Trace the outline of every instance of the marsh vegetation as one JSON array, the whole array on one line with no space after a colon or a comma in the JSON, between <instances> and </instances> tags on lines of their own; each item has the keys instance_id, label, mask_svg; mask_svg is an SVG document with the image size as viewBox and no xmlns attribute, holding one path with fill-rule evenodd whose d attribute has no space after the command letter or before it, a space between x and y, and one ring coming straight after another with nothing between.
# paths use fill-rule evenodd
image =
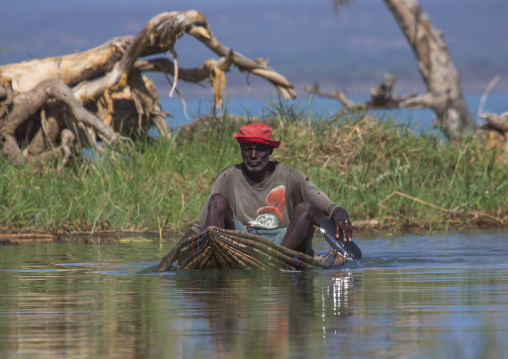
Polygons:
<instances>
[{"instance_id":1,"label":"marsh vegetation","mask_svg":"<svg viewBox=\"0 0 508 359\"><path fill-rule=\"evenodd\" d=\"M506 226L508 211L508 169L502 158L504 152L498 147L488 148L485 139L480 136L466 138L452 142L430 132L416 133L412 127L398 125L390 118L377 119L366 113L335 114L327 118L318 118L306 108L287 106L282 102L273 105L271 115L264 119L274 127L274 135L283 142L270 159L287 163L301 170L336 202L349 211L356 230L444 230L468 228ZM58 168L57 161L51 166L40 167L36 165L17 167L7 160L0 160L0 223L3 232L15 233L34 232L57 232L61 233L111 231L115 232L154 231L162 236L182 234L198 215L216 177L224 167L240 162L238 144L231 138L241 123L260 119L238 118L226 114L220 117L209 116L191 131L178 130L168 139L151 139L132 142L124 150L108 149L105 153L85 152L63 168Z\"/></svg>"}]
</instances>

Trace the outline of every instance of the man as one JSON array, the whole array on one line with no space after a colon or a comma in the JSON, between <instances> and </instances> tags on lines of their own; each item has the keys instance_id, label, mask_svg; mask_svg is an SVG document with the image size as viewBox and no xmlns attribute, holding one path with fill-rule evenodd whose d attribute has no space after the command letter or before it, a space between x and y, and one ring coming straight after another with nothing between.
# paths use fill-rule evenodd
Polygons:
<instances>
[{"instance_id":1,"label":"man","mask_svg":"<svg viewBox=\"0 0 508 359\"><path fill-rule=\"evenodd\" d=\"M227 168L217 176L209 197L197 221L186 234L184 238L201 232L209 226L246 231L265 237L284 247L313 255L312 240L314 232L314 225L318 225L319 218L325 217L334 221L337 239L342 230L344 241L351 241L353 229L347 212L334 203L301 172L285 164L268 160L274 149L281 143L272 139L272 128L267 125L254 123L243 127L234 136L239 143L243 162Z\"/></svg>"}]
</instances>

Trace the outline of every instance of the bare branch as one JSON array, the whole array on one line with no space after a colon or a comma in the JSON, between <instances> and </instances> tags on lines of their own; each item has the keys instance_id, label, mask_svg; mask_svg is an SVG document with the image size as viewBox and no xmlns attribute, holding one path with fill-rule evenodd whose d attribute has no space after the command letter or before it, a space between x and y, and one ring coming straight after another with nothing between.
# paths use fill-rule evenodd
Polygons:
<instances>
[{"instance_id":1,"label":"bare branch","mask_svg":"<svg viewBox=\"0 0 508 359\"><path fill-rule=\"evenodd\" d=\"M262 61L258 60L254 60L246 57L237 52L233 52L232 62L239 67L240 71L247 71L257 75L266 79L269 81L280 91L284 98L289 98L293 99L297 97L297 95L292 84L283 76L279 74L269 67ZM188 33L196 38L221 57L228 57L232 50L224 46L213 34L209 29L207 23L206 25L202 23L200 26L192 25L188 31Z\"/></svg>"},{"instance_id":2,"label":"bare branch","mask_svg":"<svg viewBox=\"0 0 508 359\"><path fill-rule=\"evenodd\" d=\"M366 109L366 103L360 102L354 102L348 99L345 93L341 91L334 90L331 92L322 91L320 88L319 83L316 82L313 87L306 85L302 88L310 94L319 96L338 100L344 108L349 109L357 109L362 110Z\"/></svg>"},{"instance_id":3,"label":"bare branch","mask_svg":"<svg viewBox=\"0 0 508 359\"><path fill-rule=\"evenodd\" d=\"M484 105L489 93L495 86L500 79L500 75L496 75L490 82L484 92L481 98L477 113L478 119L479 120L481 115L483 112ZM479 126L479 123L477 123L477 126Z\"/></svg>"},{"instance_id":4,"label":"bare branch","mask_svg":"<svg viewBox=\"0 0 508 359\"><path fill-rule=\"evenodd\" d=\"M398 77L391 75L385 74L386 82L382 83L377 87L372 88L370 92L371 97L369 101L364 102L362 101L354 102L347 98L345 92L334 90L331 92L322 91L317 83L312 87L308 86L304 86L304 90L311 94L336 99L347 109L361 110L370 109L397 109L405 107L413 108L419 108L428 107L431 102L431 98L428 94L421 96L417 96L415 93L400 97L393 93L393 87Z\"/></svg>"}]
</instances>

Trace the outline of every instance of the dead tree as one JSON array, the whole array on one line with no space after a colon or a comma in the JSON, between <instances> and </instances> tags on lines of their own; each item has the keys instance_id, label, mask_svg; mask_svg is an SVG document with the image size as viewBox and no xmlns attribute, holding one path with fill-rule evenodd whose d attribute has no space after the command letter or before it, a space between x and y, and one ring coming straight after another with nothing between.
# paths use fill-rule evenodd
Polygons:
<instances>
[{"instance_id":1,"label":"dead tree","mask_svg":"<svg viewBox=\"0 0 508 359\"><path fill-rule=\"evenodd\" d=\"M295 98L296 94L291 83L260 60L250 59L226 47L214 36L204 15L195 9L186 11L161 13L150 19L137 36L126 36L115 38L98 47L84 52L0 66L0 144L2 155L18 165L35 161L45 164L57 157L66 161L72 153L87 147L102 151L105 145L114 143L128 136L133 137L144 135L151 126L156 126L162 139L171 137L170 130L165 121L155 86L151 80L143 76L143 72L156 71L171 75L173 83L171 93L177 92L177 81L199 82L209 79L212 84L216 106L220 106L226 81L225 74L233 64L242 72L247 72L261 77L271 82L285 98ZM217 54L220 58L206 60L199 68L183 68L179 66L174 46L178 39L185 34L191 35ZM172 60L167 57L140 59L145 56L170 53Z\"/></svg>"},{"instance_id":2,"label":"dead tree","mask_svg":"<svg viewBox=\"0 0 508 359\"><path fill-rule=\"evenodd\" d=\"M408 41L418 62L418 69L427 89L426 93L421 95L415 94L399 97L394 94L392 90L396 80L395 76L387 75L386 82L371 90L371 100L363 103L354 103L348 100L344 92L338 91L331 93L324 93L319 89L319 85L305 87L305 91L319 95L324 95L338 99L347 108L374 108L389 109L406 107L411 109L424 108L431 108L436 115L435 126L442 129L447 137L453 139L457 137L473 125L469 110L464 99L458 74L453 64L447 47L443 39L443 34L435 29L430 19L420 6L416 0L384 0ZM334 4L338 6L345 1L334 0Z\"/></svg>"},{"instance_id":3,"label":"dead tree","mask_svg":"<svg viewBox=\"0 0 508 359\"><path fill-rule=\"evenodd\" d=\"M487 123L484 127L487 131L489 138L489 147L495 146L497 144L501 144L508 151L508 112L505 112L499 115L493 113L485 112L480 114L480 118L486 119Z\"/></svg>"}]
</instances>

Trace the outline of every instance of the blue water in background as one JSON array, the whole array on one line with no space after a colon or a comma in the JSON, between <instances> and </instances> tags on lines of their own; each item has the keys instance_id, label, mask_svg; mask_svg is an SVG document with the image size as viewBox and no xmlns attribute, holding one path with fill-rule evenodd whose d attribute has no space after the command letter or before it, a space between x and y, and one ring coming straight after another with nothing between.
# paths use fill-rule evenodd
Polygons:
<instances>
[{"instance_id":1,"label":"blue water in background","mask_svg":"<svg viewBox=\"0 0 508 359\"><path fill-rule=\"evenodd\" d=\"M297 111L303 111L317 120L329 117L341 110L341 104L336 100L316 97L302 96L295 100L283 100L277 97L261 98L252 96L252 97L229 98L225 100L224 109L215 111L219 114L227 113L233 115L267 118L274 110L274 106L280 106L281 102L287 107L292 107ZM185 99L185 110L182 102L178 97L170 98L160 95L162 110L170 113L166 120L171 129L176 129L195 120L199 117L213 113L213 98L197 98ZM410 110L406 109L398 109L396 110L373 110L369 112L377 119L393 119L396 124L410 128L416 133L427 132L442 138L442 132L432 127L435 116L433 111L429 109ZM500 114L508 111L508 93L495 93L487 96L481 112L490 112ZM481 94L466 94L465 98L475 123L480 126L485 124L485 120L478 120L478 112L482 96ZM94 150L84 149L84 156L91 159L96 155ZM159 133L154 126L148 133L150 137L157 138ZM366 101L368 97L350 97L355 101Z\"/></svg>"},{"instance_id":2,"label":"blue water in background","mask_svg":"<svg viewBox=\"0 0 508 359\"><path fill-rule=\"evenodd\" d=\"M316 119L330 116L341 110L341 104L336 100L316 97L302 96L295 100L282 100L278 98L259 98L254 97L232 98L226 99L224 110L218 110L218 113L227 113L233 115L238 115L262 117L268 116L274 110L273 104L279 105L281 100L287 107L291 106L298 110L308 110ZM202 116L213 112L213 105L212 98L202 98L186 99L186 117L183 104L177 97L169 99L161 96L161 103L163 111L170 111L170 116L166 118L170 128L177 128ZM376 118L382 118L393 117L396 123L403 125L409 125L417 131L430 130L435 117L434 112L429 109L421 109L415 110L402 109L398 110L374 110L369 112ZM482 112L502 113L508 111L508 93L492 93L485 98ZM483 94L466 94L465 98L475 123L481 125L485 124L485 120L478 120L478 111ZM365 97L351 97L356 101L368 99Z\"/></svg>"}]
</instances>

